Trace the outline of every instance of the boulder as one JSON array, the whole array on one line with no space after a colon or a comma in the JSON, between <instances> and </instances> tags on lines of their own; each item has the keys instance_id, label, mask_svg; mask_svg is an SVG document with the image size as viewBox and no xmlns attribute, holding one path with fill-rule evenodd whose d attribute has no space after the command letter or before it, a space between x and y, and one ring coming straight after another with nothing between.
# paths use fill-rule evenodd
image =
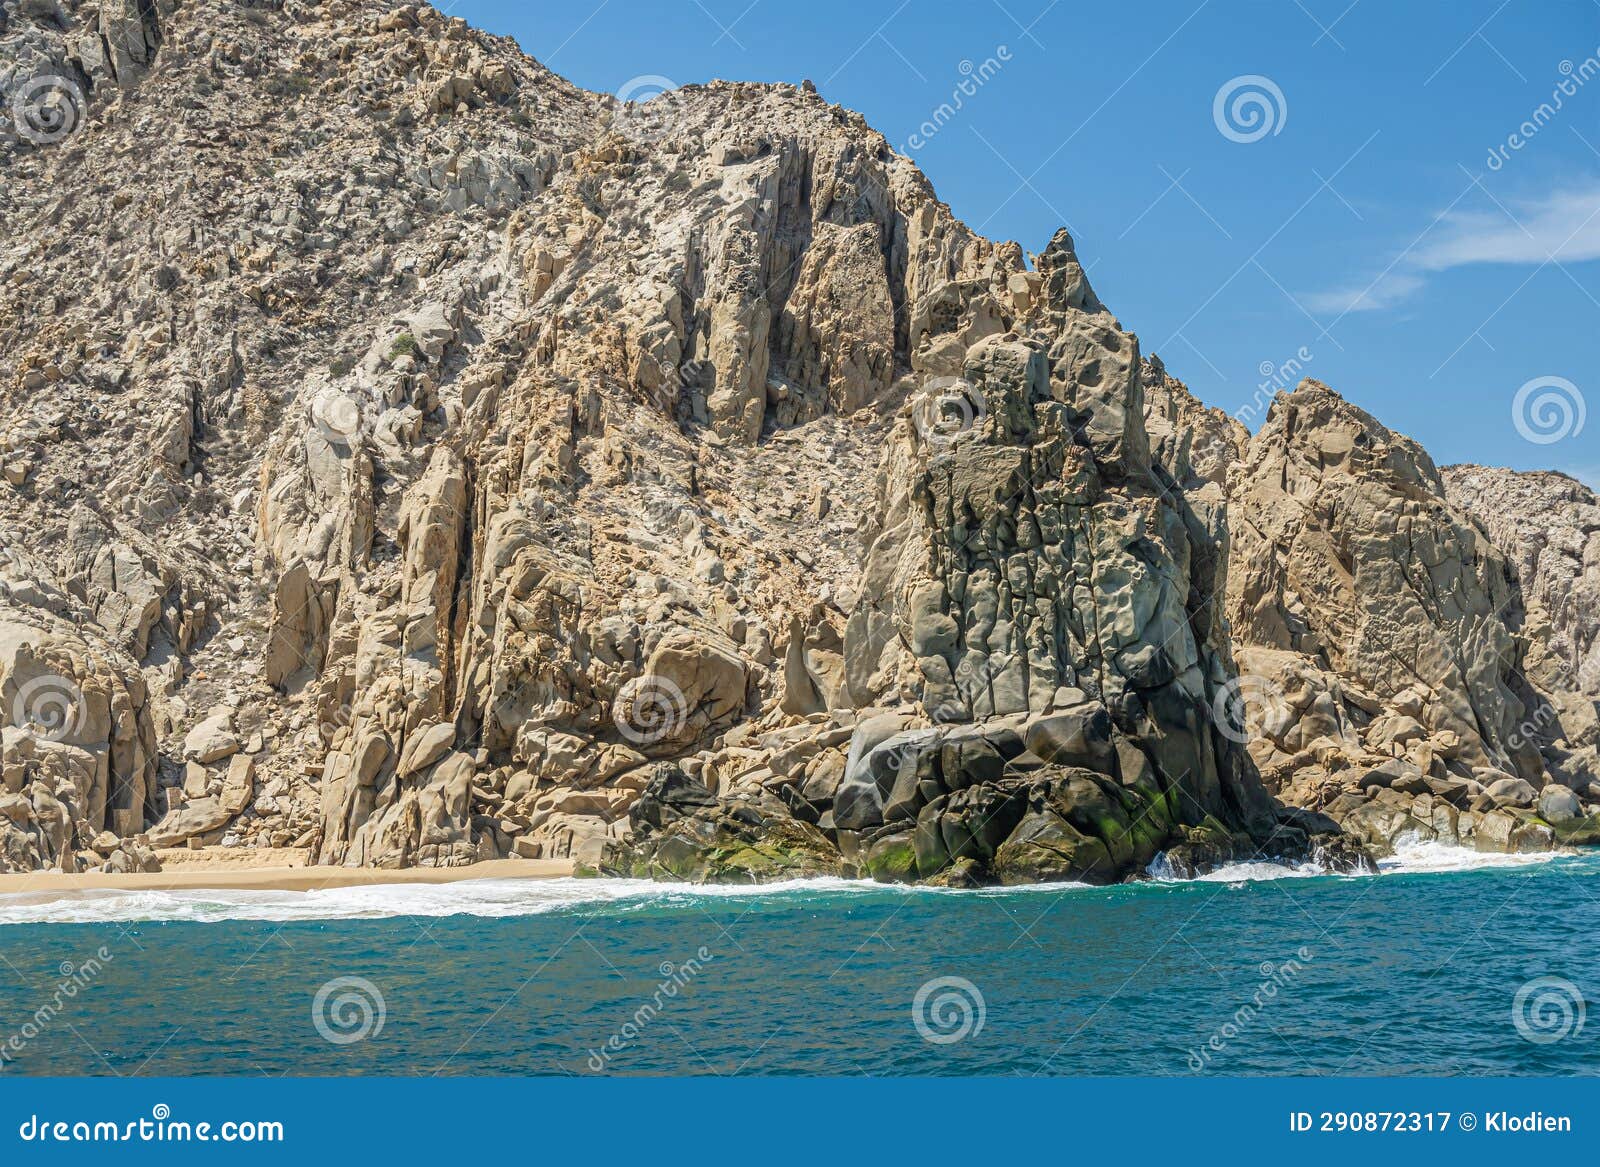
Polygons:
<instances>
[{"instance_id":1,"label":"boulder","mask_svg":"<svg viewBox=\"0 0 1600 1167\"><path fill-rule=\"evenodd\" d=\"M1567 787L1558 785L1549 785L1539 793L1537 801L1537 812L1540 818L1553 825L1567 822L1579 818L1582 812L1580 801L1575 793Z\"/></svg>"},{"instance_id":2,"label":"boulder","mask_svg":"<svg viewBox=\"0 0 1600 1167\"><path fill-rule=\"evenodd\" d=\"M456 738L456 727L450 723L440 723L427 726L411 736L402 750L396 773L403 778L417 774L432 766L448 753Z\"/></svg>"},{"instance_id":3,"label":"boulder","mask_svg":"<svg viewBox=\"0 0 1600 1167\"><path fill-rule=\"evenodd\" d=\"M1524 808L1533 806L1538 798L1538 791L1528 782L1520 778L1506 777L1490 782L1487 786L1485 792L1494 805Z\"/></svg>"},{"instance_id":4,"label":"boulder","mask_svg":"<svg viewBox=\"0 0 1600 1167\"><path fill-rule=\"evenodd\" d=\"M229 758L241 750L241 742L234 730L234 717L231 710L222 709L215 712L192 728L184 738L183 753L185 760L207 765Z\"/></svg>"},{"instance_id":5,"label":"boulder","mask_svg":"<svg viewBox=\"0 0 1600 1167\"><path fill-rule=\"evenodd\" d=\"M795 819L781 803L764 797L746 797L721 801L671 763L658 765L653 779L630 812L628 836L606 843L599 867L605 874L695 882L760 883L841 873L840 854L817 828Z\"/></svg>"},{"instance_id":6,"label":"boulder","mask_svg":"<svg viewBox=\"0 0 1600 1167\"><path fill-rule=\"evenodd\" d=\"M222 808L231 816L243 812L254 799L255 762L247 755L234 755L231 760L223 780L222 790L218 800Z\"/></svg>"},{"instance_id":7,"label":"boulder","mask_svg":"<svg viewBox=\"0 0 1600 1167\"><path fill-rule=\"evenodd\" d=\"M192 838L208 835L224 828L237 812L229 810L219 798L202 798L188 802L180 809L170 813L149 829L147 836L152 847L163 848L180 846Z\"/></svg>"}]
</instances>

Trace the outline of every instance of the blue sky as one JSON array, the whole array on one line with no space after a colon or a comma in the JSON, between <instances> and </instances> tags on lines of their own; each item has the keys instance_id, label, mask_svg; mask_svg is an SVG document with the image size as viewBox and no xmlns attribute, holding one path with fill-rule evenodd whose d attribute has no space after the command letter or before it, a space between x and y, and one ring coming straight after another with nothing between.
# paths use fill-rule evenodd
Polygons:
<instances>
[{"instance_id":1,"label":"blue sky","mask_svg":"<svg viewBox=\"0 0 1600 1167\"><path fill-rule=\"evenodd\" d=\"M504 36L580 86L614 93L651 74L681 84L719 78L816 83L824 97L855 109L918 162L958 216L991 237L1016 239L1031 253L1068 224L1100 298L1203 399L1259 425L1251 410L1280 382L1313 375L1428 447L1436 459L1564 470L1600 485L1600 0L1501 0L1397 4L1371 0L1185 1L1093 6L1047 0L805 0L580 0L564 5L462 0L447 11ZM938 114L965 80L959 111Z\"/></svg>"}]
</instances>

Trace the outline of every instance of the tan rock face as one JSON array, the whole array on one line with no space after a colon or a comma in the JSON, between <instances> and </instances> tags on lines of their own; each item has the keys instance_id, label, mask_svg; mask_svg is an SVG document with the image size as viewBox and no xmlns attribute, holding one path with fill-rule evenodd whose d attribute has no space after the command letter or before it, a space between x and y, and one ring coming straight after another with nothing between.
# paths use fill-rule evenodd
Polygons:
<instances>
[{"instance_id":1,"label":"tan rock face","mask_svg":"<svg viewBox=\"0 0 1600 1167\"><path fill-rule=\"evenodd\" d=\"M6 801L0 823L0 870L79 869L76 852L104 830L123 837L137 834L154 812L156 749L143 680L126 660L113 665L113 652L97 651L59 623L40 626L0 620L0 705L5 721L0 733L0 771Z\"/></svg>"},{"instance_id":2,"label":"tan rock face","mask_svg":"<svg viewBox=\"0 0 1600 1167\"><path fill-rule=\"evenodd\" d=\"M1415 685L1430 695L1422 714L1428 729L1458 734L1470 763L1537 778L1538 753L1515 734L1527 711L1519 693L1516 642L1505 617L1516 600L1504 554L1444 497L1443 485L1427 453L1312 381L1276 401L1261 432L1253 438L1233 489L1234 546L1228 617L1240 642L1305 653L1386 700Z\"/></svg>"},{"instance_id":3,"label":"tan rock face","mask_svg":"<svg viewBox=\"0 0 1600 1167\"><path fill-rule=\"evenodd\" d=\"M1180 484L1200 479L1225 487L1230 466L1243 459L1251 436L1243 423L1217 409L1209 408L1194 397L1183 383L1170 375L1157 357L1146 361L1142 372L1145 400L1145 423L1154 459Z\"/></svg>"},{"instance_id":4,"label":"tan rock face","mask_svg":"<svg viewBox=\"0 0 1600 1167\"><path fill-rule=\"evenodd\" d=\"M1239 664L1252 754L1273 787L1291 802L1327 810L1380 847L1408 833L1500 850L1551 841L1549 825L1510 823L1431 807L1530 809L1539 787L1556 780L1592 797L1595 698L1580 687L1586 619L1576 615L1587 580L1565 554L1540 562L1546 541L1585 547L1585 490L1566 479L1567 490L1508 472L1453 470L1451 490L1420 446L1386 428L1318 383L1307 382L1275 402L1265 424L1228 472L1229 512L1234 541L1228 579L1228 612ZM1519 516L1527 536L1516 535L1518 507L1545 511L1537 524ZM1558 635L1550 608L1563 613ZM1430 805L1407 812L1412 797Z\"/></svg>"},{"instance_id":5,"label":"tan rock face","mask_svg":"<svg viewBox=\"0 0 1600 1167\"><path fill-rule=\"evenodd\" d=\"M0 273L0 560L1 697L49 670L84 692L88 727L53 742L7 710L0 848L9 867L144 864L143 831L165 844L302 850L324 863L400 866L538 854L728 879L836 869L951 881L1133 871L1160 847L1192 867L1268 845L1291 851L1328 824L1274 807L1218 711L1239 689L1228 625L1290 696L1294 715L1259 758L1280 790L1369 754L1477 787L1583 763L1576 706L1560 705L1564 736L1513 734L1536 704L1517 682L1532 634L1498 612L1528 574L1447 502L1425 454L1313 393L1254 439L1193 399L1097 299L1064 231L1036 259L971 232L866 122L803 88L712 82L639 107L577 89L516 50L430 8L370 0L260 7L194 2L63 6L60 20L27 10L0 27L0 82L46 73L83 88L85 117L66 143L6 141ZM1586 670L1593 640L1553 583L1542 598L1555 658ZM701 825L722 832L741 860L650 867ZM1042 774L1023 731L1056 743Z\"/></svg>"},{"instance_id":6,"label":"tan rock face","mask_svg":"<svg viewBox=\"0 0 1600 1167\"><path fill-rule=\"evenodd\" d=\"M1582 483L1558 473L1526 473L1468 465L1443 468L1442 475L1449 499L1472 516L1506 552L1521 589L1529 643L1540 650L1539 658L1528 663L1538 670L1537 679L1552 686L1578 691L1592 698L1600 697L1600 497Z\"/></svg>"},{"instance_id":7,"label":"tan rock face","mask_svg":"<svg viewBox=\"0 0 1600 1167\"><path fill-rule=\"evenodd\" d=\"M1151 458L1137 345L1097 303L1061 234L1040 262L1043 278L999 291L974 282L948 284L914 328L909 398L884 452L857 600L844 630L845 697L859 719L846 748L821 744L842 711L755 740L742 772L717 753L701 767L660 765L630 815L631 833L605 851L607 870L684 878L773 878L804 871L865 870L880 878L966 882L1125 877L1167 849L1185 871L1252 849L1306 850L1320 823L1281 821L1239 742L1220 732L1213 710L1226 692L1232 669L1218 602L1228 547L1219 487L1195 478L1180 484ZM791 627L780 712L803 717L823 694L798 623ZM802 829L785 836L782 804L839 849L831 858ZM881 714L900 701L907 715Z\"/></svg>"},{"instance_id":8,"label":"tan rock face","mask_svg":"<svg viewBox=\"0 0 1600 1167\"><path fill-rule=\"evenodd\" d=\"M1557 473L1526 473L1459 465L1441 471L1450 501L1467 511L1497 545L1505 549L1521 595L1519 632L1526 646L1520 667L1536 700L1527 735L1540 745L1548 770L1569 786L1586 793L1600 777L1600 498L1583 484Z\"/></svg>"}]
</instances>

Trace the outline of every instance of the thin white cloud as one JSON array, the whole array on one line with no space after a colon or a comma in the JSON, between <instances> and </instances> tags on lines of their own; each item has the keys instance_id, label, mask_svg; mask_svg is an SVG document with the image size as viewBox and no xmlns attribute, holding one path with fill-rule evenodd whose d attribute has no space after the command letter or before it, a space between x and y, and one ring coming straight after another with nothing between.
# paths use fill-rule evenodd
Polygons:
<instances>
[{"instance_id":1,"label":"thin white cloud","mask_svg":"<svg viewBox=\"0 0 1600 1167\"><path fill-rule=\"evenodd\" d=\"M1300 298L1311 312L1341 316L1352 312L1382 310L1400 303L1420 288L1424 282L1423 277L1407 272L1390 271L1363 285L1355 285L1306 294Z\"/></svg>"},{"instance_id":2,"label":"thin white cloud","mask_svg":"<svg viewBox=\"0 0 1600 1167\"><path fill-rule=\"evenodd\" d=\"M1536 197L1511 201L1485 211L1445 213L1421 240L1369 282L1303 294L1302 300L1313 313L1341 316L1353 312L1391 309L1425 287L1428 275L1474 264L1540 265L1548 261L1571 263L1600 259L1600 181L1599 177Z\"/></svg>"},{"instance_id":3,"label":"thin white cloud","mask_svg":"<svg viewBox=\"0 0 1600 1167\"><path fill-rule=\"evenodd\" d=\"M1555 191L1535 200L1521 200L1487 212L1462 212L1445 216L1441 223L1442 237L1431 239L1413 254L1412 262L1425 271L1438 271L1478 263L1541 264L1552 258L1563 263L1600 259L1600 180L1586 187Z\"/></svg>"}]
</instances>

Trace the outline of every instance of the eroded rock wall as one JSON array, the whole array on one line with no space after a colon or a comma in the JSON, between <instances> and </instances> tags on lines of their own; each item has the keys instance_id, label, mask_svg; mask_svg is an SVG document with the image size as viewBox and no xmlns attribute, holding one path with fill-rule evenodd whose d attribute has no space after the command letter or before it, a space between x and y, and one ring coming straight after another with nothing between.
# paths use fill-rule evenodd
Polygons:
<instances>
[{"instance_id":1,"label":"eroded rock wall","mask_svg":"<svg viewBox=\"0 0 1600 1167\"><path fill-rule=\"evenodd\" d=\"M1545 604L1571 611L1576 572L1541 577L1527 543L1509 541L1515 510L1493 507L1466 487L1452 493L1424 450L1314 381L1276 399L1263 427L1228 473L1229 508L1235 539L1228 583L1228 615L1241 674L1240 710L1254 758L1280 798L1328 813L1377 847L1391 847L1408 836L1499 849L1534 849L1594 835L1593 696L1581 692L1578 675L1553 665L1552 650L1572 658L1573 619L1558 642ZM1572 538L1582 529L1582 513L1556 505L1546 521ZM1493 529L1467 510L1462 495L1495 512Z\"/></svg>"}]
</instances>

